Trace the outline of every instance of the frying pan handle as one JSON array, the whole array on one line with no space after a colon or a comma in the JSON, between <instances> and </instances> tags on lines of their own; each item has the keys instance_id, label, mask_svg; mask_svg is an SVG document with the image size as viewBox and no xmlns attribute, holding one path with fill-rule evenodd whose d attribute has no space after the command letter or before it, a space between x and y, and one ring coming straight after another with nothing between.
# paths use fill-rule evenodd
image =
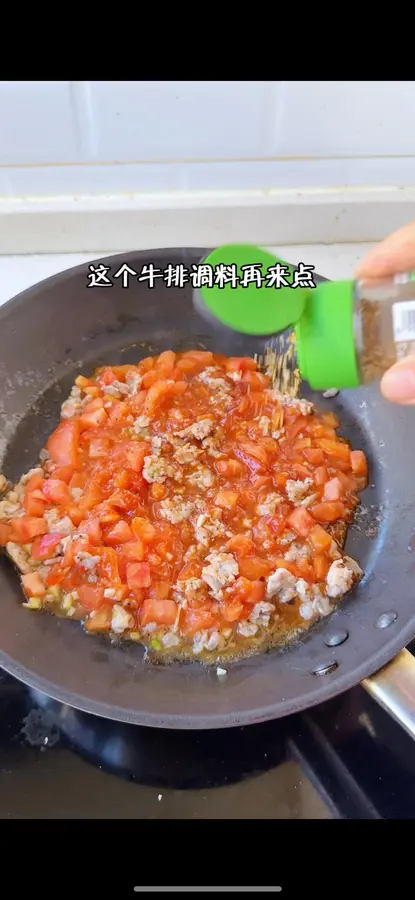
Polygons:
<instances>
[{"instance_id":1,"label":"frying pan handle","mask_svg":"<svg viewBox=\"0 0 415 900\"><path fill-rule=\"evenodd\" d=\"M415 659L409 651L404 648L395 658L376 673L362 682L362 686L406 731L415 740Z\"/></svg>"}]
</instances>

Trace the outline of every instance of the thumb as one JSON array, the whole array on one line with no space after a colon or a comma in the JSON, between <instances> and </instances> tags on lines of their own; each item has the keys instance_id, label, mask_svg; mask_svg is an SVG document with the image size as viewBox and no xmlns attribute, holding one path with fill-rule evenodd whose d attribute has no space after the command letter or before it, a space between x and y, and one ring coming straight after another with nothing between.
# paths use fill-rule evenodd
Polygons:
<instances>
[{"instance_id":1,"label":"thumb","mask_svg":"<svg viewBox=\"0 0 415 900\"><path fill-rule=\"evenodd\" d=\"M415 355L412 355L392 366L384 375L381 381L381 391L386 400L403 405L415 405Z\"/></svg>"}]
</instances>

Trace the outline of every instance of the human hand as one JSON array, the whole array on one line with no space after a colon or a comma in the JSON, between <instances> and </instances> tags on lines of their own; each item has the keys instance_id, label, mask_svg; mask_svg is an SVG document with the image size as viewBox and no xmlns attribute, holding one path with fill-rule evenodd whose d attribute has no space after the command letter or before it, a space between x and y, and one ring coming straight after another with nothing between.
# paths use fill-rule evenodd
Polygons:
<instances>
[{"instance_id":1,"label":"human hand","mask_svg":"<svg viewBox=\"0 0 415 900\"><path fill-rule=\"evenodd\" d=\"M402 272L415 271L415 221L393 233L378 245L363 259L355 273L356 278L386 278ZM392 402L404 405L415 405L415 355L412 355L392 366L384 375L381 381L381 392L386 399Z\"/></svg>"}]
</instances>

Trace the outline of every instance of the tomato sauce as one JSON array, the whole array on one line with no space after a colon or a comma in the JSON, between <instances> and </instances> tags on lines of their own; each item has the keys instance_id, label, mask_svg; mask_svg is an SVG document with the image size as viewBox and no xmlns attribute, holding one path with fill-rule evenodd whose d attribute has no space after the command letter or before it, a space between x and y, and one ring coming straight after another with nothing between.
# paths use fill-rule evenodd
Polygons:
<instances>
[{"instance_id":1,"label":"tomato sauce","mask_svg":"<svg viewBox=\"0 0 415 900\"><path fill-rule=\"evenodd\" d=\"M337 435L340 423L333 413L318 412L306 401L278 395L253 359L220 357L207 351L174 352L169 350L133 365L105 367L90 377L79 376L68 400L63 404L60 423L47 442L44 462L19 488L21 507L17 515L0 515L0 540L3 545L26 547L28 570L21 576L27 604L81 620L87 632L106 632L142 642L155 652L206 657L252 652L277 635L279 639L326 614L359 577L359 567L346 559L333 535L351 519L367 479L367 463L362 450L352 448Z\"/></svg>"}]
</instances>

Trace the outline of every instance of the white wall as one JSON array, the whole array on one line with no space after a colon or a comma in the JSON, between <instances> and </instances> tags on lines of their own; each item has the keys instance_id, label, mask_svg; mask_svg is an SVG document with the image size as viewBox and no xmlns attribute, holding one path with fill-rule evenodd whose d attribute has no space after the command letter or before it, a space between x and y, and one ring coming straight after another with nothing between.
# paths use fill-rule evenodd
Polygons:
<instances>
[{"instance_id":1,"label":"white wall","mask_svg":"<svg viewBox=\"0 0 415 900\"><path fill-rule=\"evenodd\" d=\"M0 83L0 197L13 197L161 192L226 191L387 186L406 187L415 185L415 82L333 82L74 82L4 81Z\"/></svg>"}]
</instances>

